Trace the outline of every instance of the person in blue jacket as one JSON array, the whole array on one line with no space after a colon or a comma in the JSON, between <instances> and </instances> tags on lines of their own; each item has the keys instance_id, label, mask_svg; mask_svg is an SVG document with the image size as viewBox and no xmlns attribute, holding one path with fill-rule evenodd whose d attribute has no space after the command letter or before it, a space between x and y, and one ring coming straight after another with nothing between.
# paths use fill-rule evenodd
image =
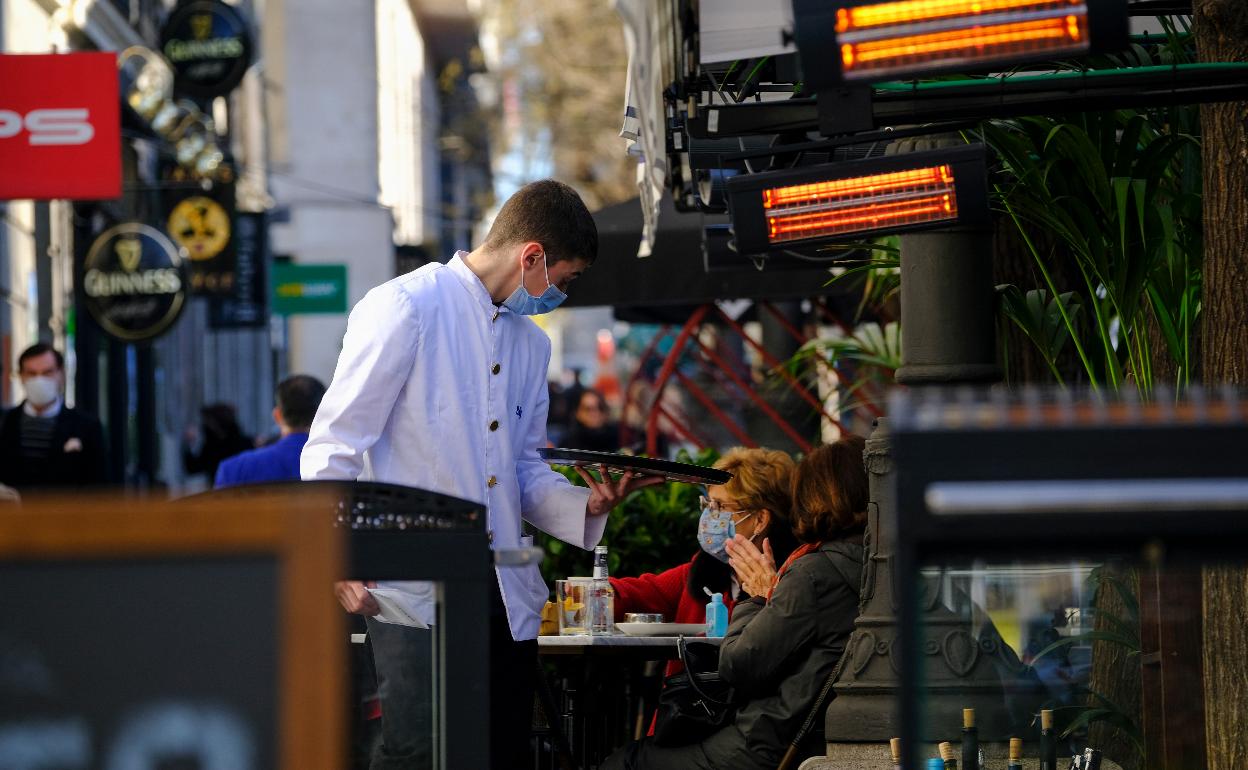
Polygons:
<instances>
[{"instance_id":1,"label":"person in blue jacket","mask_svg":"<svg viewBox=\"0 0 1248 770\"><path fill-rule=\"evenodd\" d=\"M276 405L272 414L280 432L279 440L268 446L244 452L221 462L216 474L214 487L218 489L246 484L286 480L295 481L300 479L300 457L308 436L309 429L325 392L325 386L317 379L308 375L293 375L283 380L276 389L275 396Z\"/></svg>"}]
</instances>

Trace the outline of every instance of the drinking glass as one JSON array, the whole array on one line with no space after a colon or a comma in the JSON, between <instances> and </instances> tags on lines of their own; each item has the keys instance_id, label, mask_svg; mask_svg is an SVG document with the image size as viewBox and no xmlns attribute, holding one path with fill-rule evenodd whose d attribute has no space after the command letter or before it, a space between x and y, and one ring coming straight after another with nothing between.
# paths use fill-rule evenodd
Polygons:
<instances>
[{"instance_id":1,"label":"drinking glass","mask_svg":"<svg viewBox=\"0 0 1248 770\"><path fill-rule=\"evenodd\" d=\"M559 629L560 635L581 635L588 634L588 607L592 582L591 578L577 577L556 581L556 598L558 607Z\"/></svg>"}]
</instances>

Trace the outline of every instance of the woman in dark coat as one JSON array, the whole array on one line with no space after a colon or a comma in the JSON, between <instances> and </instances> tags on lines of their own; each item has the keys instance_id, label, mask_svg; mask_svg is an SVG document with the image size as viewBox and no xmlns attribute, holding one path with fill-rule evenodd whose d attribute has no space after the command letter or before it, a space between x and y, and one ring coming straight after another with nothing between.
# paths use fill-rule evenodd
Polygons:
<instances>
[{"instance_id":1,"label":"woman in dark coat","mask_svg":"<svg viewBox=\"0 0 1248 770\"><path fill-rule=\"evenodd\" d=\"M793 460L787 453L773 449L736 447L728 451L713 466L734 475L726 484L711 487L704 498L703 520L717 512L732 518L736 535L752 543L764 544L783 561L798 545L793 535L790 519ZM704 623L708 592L720 593L730 613L736 601L745 597L729 563L725 545L718 536L705 534L698 537L700 548L691 560L656 574L648 573L635 577L611 577L610 581L617 594L614 604L617 623L629 612L660 613L668 623ZM670 676L682 670L677 661L670 661L665 674Z\"/></svg>"},{"instance_id":2,"label":"woman in dark coat","mask_svg":"<svg viewBox=\"0 0 1248 770\"><path fill-rule=\"evenodd\" d=\"M740 706L732 723L698 744L661 748L648 739L630 744L603 763L604 770L730 769L774 770L812 707L823 684L840 659L857 615L863 559L862 534L865 527L868 489L863 459L864 440L850 435L810 453L796 468L793 485L793 526L802 544L777 570L769 555L741 538L730 548L731 562L742 585L754 597L737 603L719 657L719 675L735 687ZM804 748L797 760L820 753L816 740Z\"/></svg>"},{"instance_id":3,"label":"woman in dark coat","mask_svg":"<svg viewBox=\"0 0 1248 770\"><path fill-rule=\"evenodd\" d=\"M256 447L251 438L244 434L238 422L234 407L226 403L214 403L201 408L201 432L198 437L202 442L197 452L191 446L195 441L195 430L189 429L182 448L184 469L187 474L205 473L211 487L221 461Z\"/></svg>"}]
</instances>

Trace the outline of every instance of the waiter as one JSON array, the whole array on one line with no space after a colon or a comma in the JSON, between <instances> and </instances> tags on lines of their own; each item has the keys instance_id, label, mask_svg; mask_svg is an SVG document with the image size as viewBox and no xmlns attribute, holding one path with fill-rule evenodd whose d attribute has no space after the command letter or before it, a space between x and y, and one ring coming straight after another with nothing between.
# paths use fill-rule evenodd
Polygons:
<instances>
[{"instance_id":1,"label":"waiter","mask_svg":"<svg viewBox=\"0 0 1248 770\"><path fill-rule=\"evenodd\" d=\"M546 445L547 373L551 350L549 339L527 316L550 312L566 298L565 289L596 259L598 239L593 219L575 190L548 179L524 186L505 202L482 245L470 253L459 252L446 264L431 263L373 289L352 310L335 374L315 418L300 461L303 479L374 480L428 489L485 504L490 541L500 549L521 546L521 519L573 545L590 550L601 538L607 514L633 490L663 481L656 477L597 480L578 468L589 489L575 487L539 459L535 450ZM536 565L499 569L491 620L491 762L496 770L526 766L541 608L549 594ZM432 724L429 711L428 631L376 622L368 621L382 700L383 748L372 764L374 770L425 766ZM363 584L349 580L336 585L337 597L348 611L374 617L380 609ZM431 587L417 584L411 588L426 625L435 618Z\"/></svg>"}]
</instances>

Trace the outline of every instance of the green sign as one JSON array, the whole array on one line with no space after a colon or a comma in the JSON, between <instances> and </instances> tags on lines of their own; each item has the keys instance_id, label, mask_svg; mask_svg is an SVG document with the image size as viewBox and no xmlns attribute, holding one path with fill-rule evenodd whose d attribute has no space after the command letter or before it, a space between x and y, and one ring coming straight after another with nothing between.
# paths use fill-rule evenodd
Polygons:
<instances>
[{"instance_id":1,"label":"green sign","mask_svg":"<svg viewBox=\"0 0 1248 770\"><path fill-rule=\"evenodd\" d=\"M273 266L273 312L282 315L323 313L340 314L347 312L347 267L343 265L299 265L278 263Z\"/></svg>"}]
</instances>

